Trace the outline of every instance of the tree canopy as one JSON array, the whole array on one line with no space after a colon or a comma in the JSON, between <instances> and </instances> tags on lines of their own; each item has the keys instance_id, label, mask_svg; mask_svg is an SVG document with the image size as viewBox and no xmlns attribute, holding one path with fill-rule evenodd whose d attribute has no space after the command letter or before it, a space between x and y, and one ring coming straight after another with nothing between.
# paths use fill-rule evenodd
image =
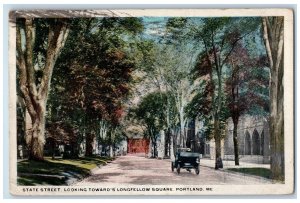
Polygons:
<instances>
[{"instance_id":1,"label":"tree canopy","mask_svg":"<svg viewBox=\"0 0 300 203\"><path fill-rule=\"evenodd\" d=\"M150 139L154 148L152 156L157 156L156 142L163 130L166 134L168 147L172 146L175 151L178 146L187 147L189 122L200 121L203 125L200 131L204 133L206 138L215 140L216 168L222 168L221 149L221 141L224 137L228 119L232 119L234 126L233 140L235 151L235 161L238 166L238 152L237 129L240 116L247 114L264 117L268 121L271 112L271 122L275 122L274 113L276 104L270 105L277 93L281 95L283 87L279 84L277 90L270 91L270 74L276 76L278 80L282 79L282 72L277 73L273 71L282 59L272 57L282 46L281 34L271 27L281 23L280 19L271 19L256 17L161 17L104 17L96 18L46 19L39 18L17 19L17 41L18 92L21 102L30 119L23 119L32 126L26 130L26 140L33 159L42 160L45 139L50 137L62 141L65 145L72 143L74 149L79 149L84 142L86 156L93 156L96 141L102 149L109 147L112 156L115 144L131 134L125 131L130 125L137 124L143 128L143 136ZM268 36L270 32L277 37L275 41ZM282 128L271 128L278 133ZM165 152L171 157L171 149ZM79 154L79 150L74 150L75 155ZM271 80L272 84L278 82Z\"/></svg>"}]
</instances>

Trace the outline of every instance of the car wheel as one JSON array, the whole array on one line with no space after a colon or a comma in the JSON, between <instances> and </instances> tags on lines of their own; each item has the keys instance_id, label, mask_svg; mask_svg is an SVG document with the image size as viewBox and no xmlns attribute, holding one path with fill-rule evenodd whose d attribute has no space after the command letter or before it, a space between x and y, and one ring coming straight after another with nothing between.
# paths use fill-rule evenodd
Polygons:
<instances>
[{"instance_id":1,"label":"car wheel","mask_svg":"<svg viewBox=\"0 0 300 203\"><path fill-rule=\"evenodd\" d=\"M171 169L173 173L174 171L174 164L175 163L171 162Z\"/></svg>"},{"instance_id":2,"label":"car wheel","mask_svg":"<svg viewBox=\"0 0 300 203\"><path fill-rule=\"evenodd\" d=\"M195 171L197 175L199 175L199 171L200 172L198 167L197 169L196 167Z\"/></svg>"},{"instance_id":3,"label":"car wheel","mask_svg":"<svg viewBox=\"0 0 300 203\"><path fill-rule=\"evenodd\" d=\"M178 164L177 167L177 173L180 174L180 164Z\"/></svg>"}]
</instances>

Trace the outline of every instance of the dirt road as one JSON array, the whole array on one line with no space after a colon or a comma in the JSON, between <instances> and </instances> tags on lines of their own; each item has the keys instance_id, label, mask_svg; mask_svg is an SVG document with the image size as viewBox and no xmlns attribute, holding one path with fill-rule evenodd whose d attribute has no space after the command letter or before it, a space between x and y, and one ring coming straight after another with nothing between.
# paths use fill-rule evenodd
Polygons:
<instances>
[{"instance_id":1,"label":"dirt road","mask_svg":"<svg viewBox=\"0 0 300 203\"><path fill-rule=\"evenodd\" d=\"M230 184L263 184L272 183L264 179L251 177L229 172L222 170L215 170L212 168L200 165L200 174L196 175L194 171L190 172L183 169L180 174L171 171L171 160L165 160L151 159L138 156L120 156L115 160L105 166L93 170L93 175L73 185L76 186L104 186L108 184L145 185L193 185L206 185L211 184L215 185Z\"/></svg>"}]
</instances>

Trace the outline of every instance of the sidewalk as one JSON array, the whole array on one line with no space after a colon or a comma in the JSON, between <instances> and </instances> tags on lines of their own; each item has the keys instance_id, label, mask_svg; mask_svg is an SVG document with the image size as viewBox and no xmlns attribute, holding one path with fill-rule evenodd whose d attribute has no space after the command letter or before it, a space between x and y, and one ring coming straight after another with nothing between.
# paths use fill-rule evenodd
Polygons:
<instances>
[{"instance_id":1,"label":"sidewalk","mask_svg":"<svg viewBox=\"0 0 300 203\"><path fill-rule=\"evenodd\" d=\"M270 164L260 164L245 162L240 161L239 166L235 166L235 165L234 161L228 160L223 160L223 169L234 168L265 168L270 169ZM209 167L211 168L215 168L215 161L216 160L207 158L204 158L200 159L200 165L203 166Z\"/></svg>"}]
</instances>

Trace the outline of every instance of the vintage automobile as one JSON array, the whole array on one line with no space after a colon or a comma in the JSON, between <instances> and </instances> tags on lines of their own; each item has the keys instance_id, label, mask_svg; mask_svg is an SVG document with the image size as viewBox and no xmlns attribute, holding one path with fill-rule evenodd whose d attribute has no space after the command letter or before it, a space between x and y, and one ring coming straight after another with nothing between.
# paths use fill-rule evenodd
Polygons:
<instances>
[{"instance_id":1,"label":"vintage automobile","mask_svg":"<svg viewBox=\"0 0 300 203\"><path fill-rule=\"evenodd\" d=\"M171 166L172 172L176 168L178 174L180 173L180 169L183 168L190 172L191 172L191 169L195 169L195 173L198 175L200 171L199 172L200 155L199 153L191 152L191 149L189 148L178 148L175 157L175 161L172 161Z\"/></svg>"}]
</instances>

